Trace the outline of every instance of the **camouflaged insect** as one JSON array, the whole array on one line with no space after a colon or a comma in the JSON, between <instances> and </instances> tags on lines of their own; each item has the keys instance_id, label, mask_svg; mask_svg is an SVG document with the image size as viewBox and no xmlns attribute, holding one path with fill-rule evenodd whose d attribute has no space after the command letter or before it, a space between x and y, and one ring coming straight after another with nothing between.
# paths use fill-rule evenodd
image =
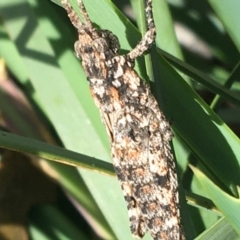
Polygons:
<instances>
[{"instance_id":1,"label":"camouflaged insect","mask_svg":"<svg viewBox=\"0 0 240 240\"><path fill-rule=\"evenodd\" d=\"M84 21L82 23L67 0L62 0L63 7L65 8L72 23L78 29L78 41L74 44L76 56L82 60L82 64L88 79L92 96L101 114L102 120L105 125L111 141L111 149L114 167L122 188L127 205L131 227L131 231L134 237L142 238L148 230L154 240L164 239L179 240L185 239L180 223L178 187L176 168L169 144L172 134L169 125L159 107L149 88L134 70L134 60L145 52L155 40L155 27L152 14L152 0L146 0L146 13L148 30L138 45L126 55L118 55L120 47L117 37L108 30L99 30L94 27L81 0L78 1Z\"/></svg>"}]
</instances>

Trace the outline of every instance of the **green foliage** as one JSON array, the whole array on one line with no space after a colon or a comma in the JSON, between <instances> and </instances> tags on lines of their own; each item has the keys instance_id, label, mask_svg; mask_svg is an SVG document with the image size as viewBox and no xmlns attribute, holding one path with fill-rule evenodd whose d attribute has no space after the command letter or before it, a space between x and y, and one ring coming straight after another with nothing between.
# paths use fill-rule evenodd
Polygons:
<instances>
[{"instance_id":1,"label":"green foliage","mask_svg":"<svg viewBox=\"0 0 240 240\"><path fill-rule=\"evenodd\" d=\"M230 0L224 8L221 1L190 1L173 0L168 2L153 0L155 21L157 26L157 40L149 55L137 62L136 69L143 78L151 81L151 87L163 111L171 121L175 136L173 144L179 171L187 197L187 192L194 192L194 207L189 207L182 201L182 219L188 239L231 239L236 239L240 232L239 213L239 166L240 160L239 139L227 124L238 124L240 98L238 94L239 85L236 81L239 76L239 52L240 41L238 1ZM117 179L113 176L108 139L100 120L98 111L92 101L85 75L78 60L73 53L73 44L78 35L69 21L64 10L57 6L61 2L55 0L56 5L48 0L0 0L0 55L5 61L7 66L26 95L33 103L32 107L42 123L49 126L51 135L57 139L61 148L35 140L41 140L28 125L25 118L14 115L14 106L4 104L4 97L0 92L0 108L8 113L13 123L22 127L25 138L1 132L0 137L0 147L44 157L58 175L57 180L73 201L82 208L81 212L87 219L92 228L104 239L132 239L129 228L126 206ZM141 37L140 33L124 15L109 0L90 0L84 1L91 19L98 27L110 30L117 35L120 41L123 53L135 46ZM50 225L55 230L53 239L77 239L78 231L82 239L89 239L81 225L71 220L64 215L69 209L56 206L47 206L36 211L37 219L39 215L44 223L41 227L33 219L29 227L33 239L50 239L47 233ZM176 39L173 24L174 20L183 25L193 34L201 39L201 43L197 42L192 49L181 47ZM143 1L131 0L139 28L144 30ZM205 210L206 205L198 200L202 197L210 198L219 210L218 214L211 209ZM195 51L203 43L207 46L208 56L200 54ZM210 108L209 93L216 97L213 105L215 112ZM227 107L221 106L221 101L234 104ZM218 234L223 226L229 230L223 234ZM56 221L51 221L47 214L49 210ZM76 1L70 1L76 10L77 6ZM191 172L188 163L194 165ZM151 239L148 235L143 239ZM79 166L74 168L66 165Z\"/></svg>"}]
</instances>

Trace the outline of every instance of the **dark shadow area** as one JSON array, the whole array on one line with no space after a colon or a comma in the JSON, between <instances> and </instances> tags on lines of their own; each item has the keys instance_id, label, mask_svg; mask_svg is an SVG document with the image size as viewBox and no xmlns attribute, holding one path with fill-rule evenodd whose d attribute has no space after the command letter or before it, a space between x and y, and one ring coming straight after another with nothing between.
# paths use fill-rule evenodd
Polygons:
<instances>
[{"instance_id":1,"label":"dark shadow area","mask_svg":"<svg viewBox=\"0 0 240 240\"><path fill-rule=\"evenodd\" d=\"M239 55L238 51L229 37L226 33L222 32L221 27L219 27L214 20L215 14L210 5L206 1L186 0L182 6L178 7L173 5L169 5L174 21L180 23L185 26L194 33L209 46L211 47L215 54L215 57L219 58L220 61L224 61L224 64L226 67L231 69L236 63L239 59L240 55ZM189 59L186 54L186 59L190 64L194 64L194 58L190 57ZM205 66L207 67L207 63Z\"/></svg>"}]
</instances>

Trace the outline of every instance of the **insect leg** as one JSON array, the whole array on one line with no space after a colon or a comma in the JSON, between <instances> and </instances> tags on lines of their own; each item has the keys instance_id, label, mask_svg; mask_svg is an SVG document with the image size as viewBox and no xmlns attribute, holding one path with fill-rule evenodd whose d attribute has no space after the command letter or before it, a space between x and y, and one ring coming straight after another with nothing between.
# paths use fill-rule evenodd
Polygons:
<instances>
[{"instance_id":1,"label":"insect leg","mask_svg":"<svg viewBox=\"0 0 240 240\"><path fill-rule=\"evenodd\" d=\"M135 48L130 51L127 55L131 60L135 60L137 57L141 56L144 52L148 50L151 45L154 41L155 39L156 31L153 17L152 8L152 0L146 0L146 5L145 10L146 14L147 26L148 30L145 34L142 39L137 45Z\"/></svg>"}]
</instances>

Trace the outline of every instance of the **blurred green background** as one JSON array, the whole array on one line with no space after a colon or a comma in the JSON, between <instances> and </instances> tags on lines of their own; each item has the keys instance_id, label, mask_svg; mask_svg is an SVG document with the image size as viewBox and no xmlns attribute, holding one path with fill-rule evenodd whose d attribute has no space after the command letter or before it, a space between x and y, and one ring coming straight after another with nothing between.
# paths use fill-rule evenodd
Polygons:
<instances>
[{"instance_id":1,"label":"blurred green background","mask_svg":"<svg viewBox=\"0 0 240 240\"><path fill-rule=\"evenodd\" d=\"M127 210L120 187L111 164L109 141L96 108L89 93L88 84L80 63L73 53L73 45L77 37L77 32L71 24L59 0L0 0L0 7L0 156L0 239L49 239L53 240L98 239L133 239L130 232ZM136 69L143 78L149 82L161 108L171 123L174 134L173 145L178 167L181 199L181 216L187 239L239 239L240 229L240 208L239 193L240 173L239 169L240 155L239 135L240 109L239 81L240 73L239 53L240 49L240 2L236 0L210 0L206 1L188 0L153 0L154 17L157 29L157 39L149 54L139 59L136 64ZM124 54L138 43L145 28L144 9L144 0L119 1L97 0L84 1L91 19L98 28L110 30L119 37L121 45L121 53ZM77 3L73 0L71 4L78 11ZM151 239L148 233L143 239Z\"/></svg>"}]
</instances>

